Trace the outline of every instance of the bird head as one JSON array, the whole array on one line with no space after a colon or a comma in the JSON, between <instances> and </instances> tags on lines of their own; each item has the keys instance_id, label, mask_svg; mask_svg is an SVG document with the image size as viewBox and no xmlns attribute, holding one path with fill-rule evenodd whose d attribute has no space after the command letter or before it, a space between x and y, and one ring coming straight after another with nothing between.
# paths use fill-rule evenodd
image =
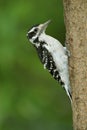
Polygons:
<instances>
[{"instance_id":1,"label":"bird head","mask_svg":"<svg viewBox=\"0 0 87 130\"><path fill-rule=\"evenodd\" d=\"M27 38L33 43L35 39L39 38L39 36L43 33L45 33L45 31L48 25L51 21L52 20L48 20L48 21L42 24L38 24L33 26L32 28L31 26L31 30L30 28L27 34Z\"/></svg>"}]
</instances>

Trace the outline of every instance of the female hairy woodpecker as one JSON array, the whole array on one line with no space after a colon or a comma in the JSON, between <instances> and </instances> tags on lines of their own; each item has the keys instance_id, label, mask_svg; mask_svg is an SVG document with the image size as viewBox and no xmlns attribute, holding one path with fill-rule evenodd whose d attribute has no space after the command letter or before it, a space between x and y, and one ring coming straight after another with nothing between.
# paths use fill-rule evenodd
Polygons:
<instances>
[{"instance_id":1,"label":"female hairy woodpecker","mask_svg":"<svg viewBox=\"0 0 87 130\"><path fill-rule=\"evenodd\" d=\"M50 20L42 24L35 25L28 31L27 36L28 39L33 45L36 49L39 57L41 61L44 66L44 68L48 69L48 70L54 78L55 79L63 86L66 91L66 92L72 102L71 91L69 78L68 65L68 53L67 53L68 51L65 46L64 48L63 45L56 39L46 34L45 31L47 27L50 22Z\"/></svg>"}]
</instances>

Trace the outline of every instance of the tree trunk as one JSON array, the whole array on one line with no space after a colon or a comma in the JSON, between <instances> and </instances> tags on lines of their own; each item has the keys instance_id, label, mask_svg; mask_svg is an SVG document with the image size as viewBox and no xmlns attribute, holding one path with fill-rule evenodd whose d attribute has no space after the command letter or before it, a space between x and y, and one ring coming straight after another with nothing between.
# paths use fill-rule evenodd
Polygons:
<instances>
[{"instance_id":1,"label":"tree trunk","mask_svg":"<svg viewBox=\"0 0 87 130\"><path fill-rule=\"evenodd\" d=\"M70 79L72 90L72 101L73 119L73 124L74 130L87 130L87 0L63 0L64 8L64 13L66 29L66 40L67 46L70 51L71 55L69 59L69 65Z\"/></svg>"}]
</instances>

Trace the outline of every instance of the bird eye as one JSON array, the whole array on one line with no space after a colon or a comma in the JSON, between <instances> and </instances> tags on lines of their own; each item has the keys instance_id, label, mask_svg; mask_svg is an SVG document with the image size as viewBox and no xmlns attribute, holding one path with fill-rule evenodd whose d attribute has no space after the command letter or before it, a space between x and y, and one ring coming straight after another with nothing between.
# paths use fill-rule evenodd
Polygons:
<instances>
[{"instance_id":1,"label":"bird eye","mask_svg":"<svg viewBox=\"0 0 87 130\"><path fill-rule=\"evenodd\" d=\"M35 36L36 33L35 32L32 32L28 33L28 38L30 39L34 36Z\"/></svg>"},{"instance_id":2,"label":"bird eye","mask_svg":"<svg viewBox=\"0 0 87 130\"><path fill-rule=\"evenodd\" d=\"M36 27L34 30L35 34L38 30Z\"/></svg>"},{"instance_id":3,"label":"bird eye","mask_svg":"<svg viewBox=\"0 0 87 130\"><path fill-rule=\"evenodd\" d=\"M38 28L35 28L33 31L28 33L28 38L30 39L34 36L35 36L38 30Z\"/></svg>"}]
</instances>

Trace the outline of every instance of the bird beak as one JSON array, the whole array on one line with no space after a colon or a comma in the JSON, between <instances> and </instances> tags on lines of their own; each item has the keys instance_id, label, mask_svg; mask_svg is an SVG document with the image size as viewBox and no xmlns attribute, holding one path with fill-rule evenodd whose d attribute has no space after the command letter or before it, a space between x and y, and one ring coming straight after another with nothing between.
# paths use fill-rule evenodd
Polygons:
<instances>
[{"instance_id":1,"label":"bird beak","mask_svg":"<svg viewBox=\"0 0 87 130\"><path fill-rule=\"evenodd\" d=\"M52 20L48 20L48 21L44 23L39 25L40 31L40 33L45 31L48 25L51 21Z\"/></svg>"}]
</instances>

